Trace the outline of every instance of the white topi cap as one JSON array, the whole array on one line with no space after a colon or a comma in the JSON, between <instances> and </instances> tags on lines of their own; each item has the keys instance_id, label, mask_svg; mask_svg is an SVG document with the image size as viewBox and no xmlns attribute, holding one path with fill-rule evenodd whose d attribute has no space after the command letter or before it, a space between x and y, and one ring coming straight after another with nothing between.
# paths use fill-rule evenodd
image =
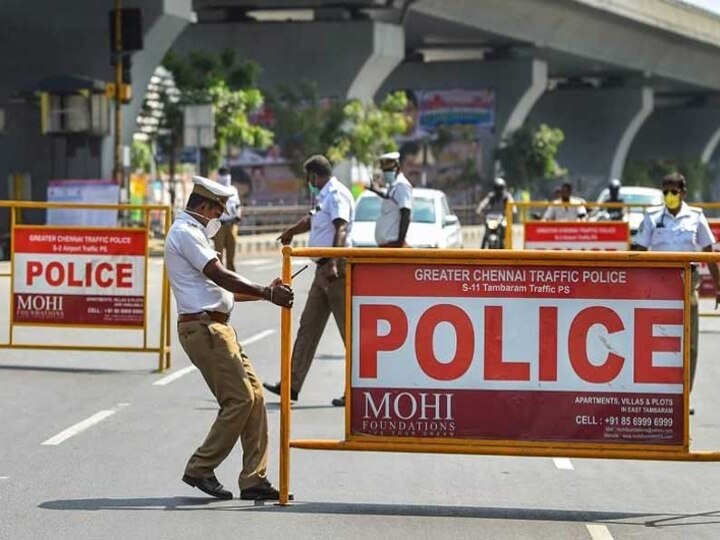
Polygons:
<instances>
[{"instance_id":1,"label":"white topi cap","mask_svg":"<svg viewBox=\"0 0 720 540\"><path fill-rule=\"evenodd\" d=\"M379 158L380 161L399 161L400 156L399 152L395 151L394 152L390 152L380 155Z\"/></svg>"},{"instance_id":2,"label":"white topi cap","mask_svg":"<svg viewBox=\"0 0 720 540\"><path fill-rule=\"evenodd\" d=\"M203 197L217 202L225 208L227 201L234 193L232 188L206 178L198 176L193 176L193 192Z\"/></svg>"}]
</instances>

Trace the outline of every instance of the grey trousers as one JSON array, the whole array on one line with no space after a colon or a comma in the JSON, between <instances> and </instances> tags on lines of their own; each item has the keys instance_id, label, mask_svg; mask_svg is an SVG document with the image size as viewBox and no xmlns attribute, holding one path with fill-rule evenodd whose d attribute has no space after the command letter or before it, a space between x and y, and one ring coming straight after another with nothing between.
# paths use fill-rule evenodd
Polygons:
<instances>
[{"instance_id":1,"label":"grey trousers","mask_svg":"<svg viewBox=\"0 0 720 540\"><path fill-rule=\"evenodd\" d=\"M291 389L299 393L303 385L314 358L319 343L326 326L327 321L331 312L344 342L345 331L346 307L345 290L346 286L345 265L341 262L338 267L340 277L330 282L325 275L321 266L317 268L300 321L298 332L294 343L292 355L292 370Z\"/></svg>"}]
</instances>

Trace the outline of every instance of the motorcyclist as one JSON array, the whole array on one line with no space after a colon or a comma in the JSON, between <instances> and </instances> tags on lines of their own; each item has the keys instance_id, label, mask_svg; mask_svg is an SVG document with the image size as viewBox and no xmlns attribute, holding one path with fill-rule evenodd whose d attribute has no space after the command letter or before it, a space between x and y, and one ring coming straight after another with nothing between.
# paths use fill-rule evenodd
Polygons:
<instances>
[{"instance_id":1,"label":"motorcyclist","mask_svg":"<svg viewBox=\"0 0 720 540\"><path fill-rule=\"evenodd\" d=\"M606 202L611 203L621 203L624 201L620 196L620 191L622 184L619 179L613 179L609 182L608 187L609 197ZM608 219L613 220L622 221L625 217L625 213L624 208L620 207L616 208L607 208Z\"/></svg>"},{"instance_id":2,"label":"motorcyclist","mask_svg":"<svg viewBox=\"0 0 720 540\"><path fill-rule=\"evenodd\" d=\"M514 203L513 197L507 190L507 186L505 180L500 177L496 177L493 184L493 188L483 200L478 205L476 212L483 220L488 213L499 213L505 215L507 203ZM516 208L513 206L513 213L516 214Z\"/></svg>"},{"instance_id":3,"label":"motorcyclist","mask_svg":"<svg viewBox=\"0 0 720 540\"><path fill-rule=\"evenodd\" d=\"M504 238L506 223L505 219L507 204L515 202L512 196L508 191L505 180L500 177L496 177L493 184L493 188L483 200L478 205L476 212L482 219L485 225L485 232L481 243L481 247L502 248L504 245ZM498 227L490 228L488 218L490 215L496 215L500 220L494 220ZM513 214L517 211L513 206Z\"/></svg>"}]
</instances>

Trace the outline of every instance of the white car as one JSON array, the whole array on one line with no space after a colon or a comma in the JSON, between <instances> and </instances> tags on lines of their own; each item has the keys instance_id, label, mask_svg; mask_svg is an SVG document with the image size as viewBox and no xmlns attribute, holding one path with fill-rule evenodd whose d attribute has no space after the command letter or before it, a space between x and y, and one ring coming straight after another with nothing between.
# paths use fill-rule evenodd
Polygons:
<instances>
[{"instance_id":1,"label":"white car","mask_svg":"<svg viewBox=\"0 0 720 540\"><path fill-rule=\"evenodd\" d=\"M411 222L406 239L407 243L413 248L462 248L462 232L458 217L452 213L444 193L435 189L413 188L413 206L411 214ZM351 246L356 247L377 247L375 240L375 224L380 212L381 198L367 189L357 200L355 216L351 234Z\"/></svg>"},{"instance_id":2,"label":"white car","mask_svg":"<svg viewBox=\"0 0 720 540\"><path fill-rule=\"evenodd\" d=\"M637 232L643 220L645 213L660 209L664 203L662 190L656 188L635 186L621 186L619 196L625 204L653 205L649 207L630 207L628 210L628 219L631 235L634 236ZM609 196L609 191L606 187L600 194L597 201L601 203L608 202Z\"/></svg>"}]
</instances>

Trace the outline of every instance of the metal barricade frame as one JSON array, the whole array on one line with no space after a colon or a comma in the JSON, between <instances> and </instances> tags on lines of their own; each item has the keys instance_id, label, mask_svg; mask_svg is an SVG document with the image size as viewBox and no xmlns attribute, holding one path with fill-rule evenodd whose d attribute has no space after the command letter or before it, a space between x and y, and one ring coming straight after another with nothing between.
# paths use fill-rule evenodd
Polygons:
<instances>
[{"instance_id":1,"label":"metal barricade frame","mask_svg":"<svg viewBox=\"0 0 720 540\"><path fill-rule=\"evenodd\" d=\"M160 324L158 344L156 347L148 346L148 302L150 218L150 212L162 212L164 217L163 229L165 237L170 229L171 219L171 208L166 205L102 204L23 201L14 201L0 200L0 208L8 208L10 212L10 273L1 273L0 277L8 277L10 281L10 289L8 337L8 343L0 343L0 349L51 350L114 352L131 352L154 353L158 355L157 371L162 372L171 366L170 291L167 269L163 267L161 287ZM15 266L15 249L14 234L15 230L23 227L42 228L52 228L47 225L21 225L17 223L18 210L24 209L47 210L51 209L74 210L95 210L142 211L144 219L144 227L101 227L89 226L77 227L84 230L105 229L145 231L144 276L144 288L143 293L144 307L142 331L143 335L142 347L116 346L85 346L81 345L16 343L14 339L14 328L33 326L56 326L33 323L15 323L13 307ZM108 328L132 331L139 331L138 327L126 328L119 326L109 326ZM69 325L70 328L83 328L84 325ZM60 228L72 228L67 225ZM92 328L101 328L94 324Z\"/></svg>"},{"instance_id":2,"label":"metal barricade frame","mask_svg":"<svg viewBox=\"0 0 720 540\"><path fill-rule=\"evenodd\" d=\"M351 434L351 403L345 403L345 440L290 439L291 328L291 309L283 309L281 313L281 383L280 460L280 505L289 505L290 448L318 450L340 450L537 457L563 457L676 461L720 461L720 451L690 451L689 415L690 271L690 262L720 262L720 253L638 252L576 252L485 250L463 250L323 248L293 248L286 246L283 250L282 281L291 285L291 257L334 257L347 258L346 297L346 326L345 330L346 364L345 396L351 396L352 314L351 298L353 265L357 263L402 263L493 264L520 265L530 263L537 266L569 266L573 265L593 267L634 266L671 267L683 270L683 389L682 402L684 422L682 444L664 445L656 444L597 442L559 442L500 440L457 440L453 441L407 437L383 437L380 443L376 437Z\"/></svg>"}]
</instances>

